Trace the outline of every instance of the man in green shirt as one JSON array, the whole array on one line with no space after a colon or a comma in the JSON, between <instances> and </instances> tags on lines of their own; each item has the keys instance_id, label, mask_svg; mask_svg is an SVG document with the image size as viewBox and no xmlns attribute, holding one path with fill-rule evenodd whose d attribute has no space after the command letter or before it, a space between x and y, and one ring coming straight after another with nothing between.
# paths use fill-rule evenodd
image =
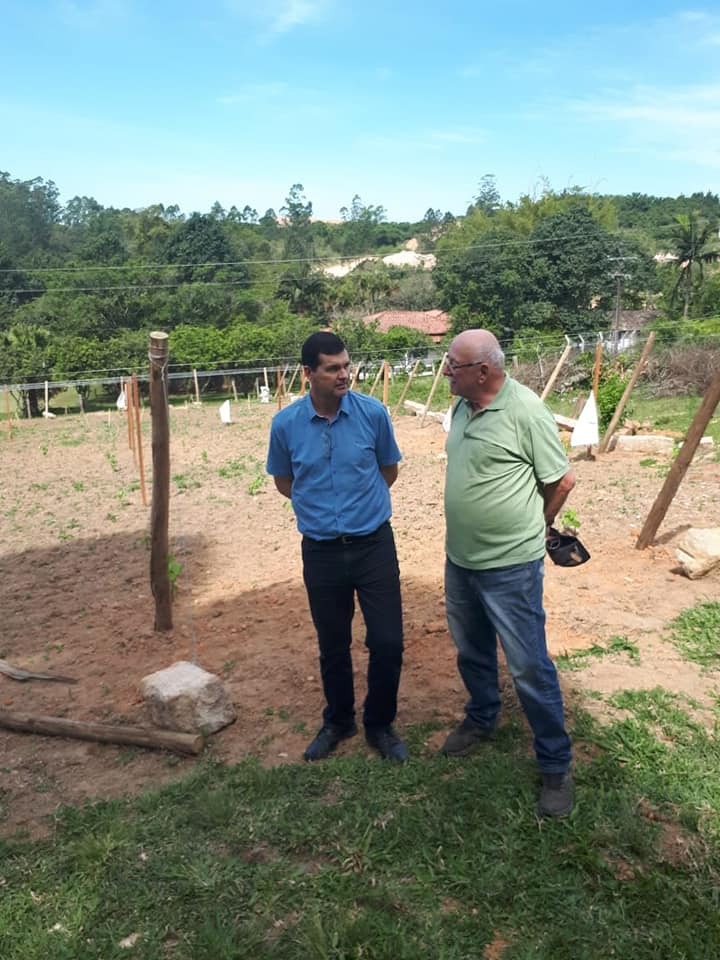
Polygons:
<instances>
[{"instance_id":1,"label":"man in green shirt","mask_svg":"<svg viewBox=\"0 0 720 960\"><path fill-rule=\"evenodd\" d=\"M445 492L446 531L446 610L450 631L457 649L458 668L470 696L463 721L448 737L441 751L449 756L465 755L492 736L500 708L496 637L500 640L521 703L534 735L534 745L543 783L538 809L543 816L566 816L572 808L571 743L565 728L562 697L555 667L547 654L543 602L543 581L546 532L575 483L551 413L533 392L504 374L504 354L496 338L487 330L466 330L452 341L444 368L452 393L456 396L446 448L448 458Z\"/></svg>"}]
</instances>

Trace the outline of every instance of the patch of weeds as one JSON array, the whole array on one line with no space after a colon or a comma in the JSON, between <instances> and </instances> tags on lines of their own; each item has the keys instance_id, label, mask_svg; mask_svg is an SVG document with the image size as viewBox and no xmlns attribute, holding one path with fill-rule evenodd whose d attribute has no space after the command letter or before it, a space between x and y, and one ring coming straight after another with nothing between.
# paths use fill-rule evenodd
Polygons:
<instances>
[{"instance_id":1,"label":"patch of weeds","mask_svg":"<svg viewBox=\"0 0 720 960\"><path fill-rule=\"evenodd\" d=\"M117 522L117 515L110 512L106 514L106 519L110 522Z\"/></svg>"},{"instance_id":2,"label":"patch of weeds","mask_svg":"<svg viewBox=\"0 0 720 960\"><path fill-rule=\"evenodd\" d=\"M31 490L38 491L47 491L49 487L49 483L45 482L32 482L30 486Z\"/></svg>"},{"instance_id":3,"label":"patch of weeds","mask_svg":"<svg viewBox=\"0 0 720 960\"><path fill-rule=\"evenodd\" d=\"M558 519L562 529L569 532L576 533L582 525L577 513L573 508L567 508Z\"/></svg>"},{"instance_id":4,"label":"patch of weeds","mask_svg":"<svg viewBox=\"0 0 720 960\"><path fill-rule=\"evenodd\" d=\"M190 477L186 474L176 474L171 477L179 492L183 492L191 489L200 487L201 486L200 482Z\"/></svg>"},{"instance_id":5,"label":"patch of weeds","mask_svg":"<svg viewBox=\"0 0 720 960\"><path fill-rule=\"evenodd\" d=\"M266 478L263 474L258 474L252 479L248 485L247 490L250 495L253 496L260 492L263 488L265 484Z\"/></svg>"},{"instance_id":6,"label":"patch of weeds","mask_svg":"<svg viewBox=\"0 0 720 960\"><path fill-rule=\"evenodd\" d=\"M277 712L278 718L283 721L288 721L290 716L289 711L284 708L280 708Z\"/></svg>"},{"instance_id":7,"label":"patch of weeds","mask_svg":"<svg viewBox=\"0 0 720 960\"><path fill-rule=\"evenodd\" d=\"M221 478L230 479L236 479L243 476L247 472L248 468L243 458L231 459L218 469L218 474Z\"/></svg>"},{"instance_id":8,"label":"patch of weeds","mask_svg":"<svg viewBox=\"0 0 720 960\"><path fill-rule=\"evenodd\" d=\"M228 660L223 663L222 670L223 676L228 677L232 673L237 665L237 660L233 658Z\"/></svg>"},{"instance_id":9,"label":"patch of weeds","mask_svg":"<svg viewBox=\"0 0 720 960\"><path fill-rule=\"evenodd\" d=\"M720 602L707 602L683 612L670 625L670 639L685 659L695 662L707 669L720 665L720 645L717 640L720 635Z\"/></svg>"},{"instance_id":10,"label":"patch of weeds","mask_svg":"<svg viewBox=\"0 0 720 960\"><path fill-rule=\"evenodd\" d=\"M209 461L208 454L206 450L202 450L201 453L201 461L206 465Z\"/></svg>"},{"instance_id":11,"label":"patch of weeds","mask_svg":"<svg viewBox=\"0 0 720 960\"><path fill-rule=\"evenodd\" d=\"M108 451L104 454L113 472L119 472L119 467L117 459L114 453Z\"/></svg>"},{"instance_id":12,"label":"patch of weeds","mask_svg":"<svg viewBox=\"0 0 720 960\"><path fill-rule=\"evenodd\" d=\"M170 582L172 596L174 595L177 589L177 581L183 569L183 565L175 558L173 554L168 554L168 578Z\"/></svg>"},{"instance_id":13,"label":"patch of weeds","mask_svg":"<svg viewBox=\"0 0 720 960\"><path fill-rule=\"evenodd\" d=\"M554 661L559 669L576 670L584 668L590 660L623 653L627 655L632 662L639 663L640 657L638 645L626 637L618 635L611 638L607 645L603 645L595 643L588 648L557 656Z\"/></svg>"},{"instance_id":14,"label":"patch of weeds","mask_svg":"<svg viewBox=\"0 0 720 960\"><path fill-rule=\"evenodd\" d=\"M140 487L139 481L133 481L121 487L115 495L117 500L120 502L121 506L125 507L130 506L130 502L128 498L129 494L136 492Z\"/></svg>"},{"instance_id":15,"label":"patch of weeds","mask_svg":"<svg viewBox=\"0 0 720 960\"><path fill-rule=\"evenodd\" d=\"M47 443L43 443L40 447L41 452L43 456L47 456L49 448L48 444Z\"/></svg>"},{"instance_id":16,"label":"patch of weeds","mask_svg":"<svg viewBox=\"0 0 720 960\"><path fill-rule=\"evenodd\" d=\"M652 467L657 465L658 461L654 458L644 458L639 461L639 465L642 467Z\"/></svg>"},{"instance_id":17,"label":"patch of weeds","mask_svg":"<svg viewBox=\"0 0 720 960\"><path fill-rule=\"evenodd\" d=\"M72 488L77 492L84 492L85 488L84 482L80 480L72 481Z\"/></svg>"}]
</instances>

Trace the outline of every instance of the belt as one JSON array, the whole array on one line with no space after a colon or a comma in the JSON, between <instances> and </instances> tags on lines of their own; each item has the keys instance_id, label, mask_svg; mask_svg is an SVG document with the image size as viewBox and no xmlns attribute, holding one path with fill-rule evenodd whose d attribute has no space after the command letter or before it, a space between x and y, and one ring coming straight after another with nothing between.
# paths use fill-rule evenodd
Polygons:
<instances>
[{"instance_id":1,"label":"belt","mask_svg":"<svg viewBox=\"0 0 720 960\"><path fill-rule=\"evenodd\" d=\"M362 542L376 535L388 525L390 521L386 521L375 530L367 534L362 535L352 534L344 534L332 539L325 539L319 540L306 536L305 539L309 540L318 545L327 546L350 545L356 543Z\"/></svg>"}]
</instances>

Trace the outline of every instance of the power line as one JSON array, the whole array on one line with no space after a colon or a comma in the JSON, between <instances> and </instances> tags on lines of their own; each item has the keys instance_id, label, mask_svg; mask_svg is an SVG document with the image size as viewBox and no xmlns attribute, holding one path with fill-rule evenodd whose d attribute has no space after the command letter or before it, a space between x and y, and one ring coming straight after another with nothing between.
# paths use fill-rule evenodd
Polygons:
<instances>
[{"instance_id":1,"label":"power line","mask_svg":"<svg viewBox=\"0 0 720 960\"><path fill-rule=\"evenodd\" d=\"M270 266L296 264L330 264L340 262L374 260L382 262L383 258L395 254L380 254L367 253L346 256L338 255L315 257L258 259L247 259L231 261L207 261L175 263L127 264L108 264L81 266L55 267L17 267L0 269L0 274L23 273L48 273L87 272L109 270L121 271L128 270L153 270L199 268L216 268L246 266ZM583 233L542 238L524 238L509 240L488 241L464 245L460 251L450 251L455 254L461 254L467 250L494 249L512 246L530 246L574 240L594 239L594 235Z\"/></svg>"}]
</instances>

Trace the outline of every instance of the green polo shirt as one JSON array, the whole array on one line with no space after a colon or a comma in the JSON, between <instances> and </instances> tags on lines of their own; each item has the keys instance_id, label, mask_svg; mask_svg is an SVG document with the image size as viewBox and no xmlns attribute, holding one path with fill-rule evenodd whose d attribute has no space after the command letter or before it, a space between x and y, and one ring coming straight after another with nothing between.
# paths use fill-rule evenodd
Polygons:
<instances>
[{"instance_id":1,"label":"green polo shirt","mask_svg":"<svg viewBox=\"0 0 720 960\"><path fill-rule=\"evenodd\" d=\"M447 467L445 490L446 548L448 556L453 563L469 569L491 569L539 559L545 555L545 529L542 485L560 480L570 468L560 440L555 420L545 404L529 389L507 376L503 386L486 408L474 414L468 401L460 399L454 404L451 427L446 443Z\"/></svg>"}]
</instances>

